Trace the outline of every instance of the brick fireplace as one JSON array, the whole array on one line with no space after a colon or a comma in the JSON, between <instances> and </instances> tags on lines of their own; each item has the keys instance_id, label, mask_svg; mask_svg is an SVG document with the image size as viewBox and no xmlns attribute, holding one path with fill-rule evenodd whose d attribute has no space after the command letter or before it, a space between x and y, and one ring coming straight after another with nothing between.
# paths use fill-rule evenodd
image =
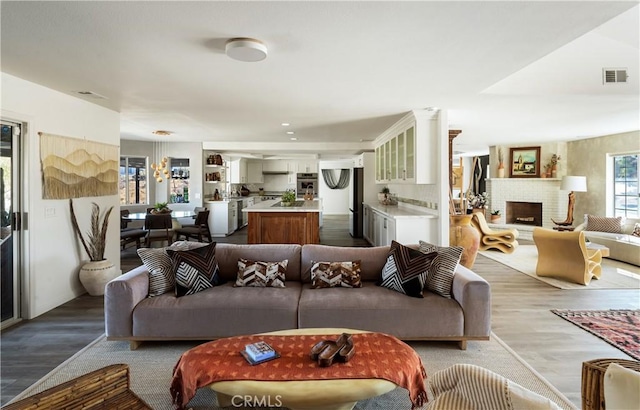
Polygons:
<instances>
[{"instance_id":1,"label":"brick fireplace","mask_svg":"<svg viewBox=\"0 0 640 410\"><path fill-rule=\"evenodd\" d=\"M554 178L491 178L487 180L487 193L489 194L490 210L500 210L503 216L503 223L517 227L538 226L551 228L555 225L551 222L551 218L563 220L566 216L567 204L567 191L560 191L560 179ZM537 204L528 209L521 209L520 203ZM518 215L514 216L513 204L508 210L507 206L508 202L516 204L516 211ZM516 217L521 218L521 221L514 221ZM533 216L533 221L527 220Z\"/></svg>"}]
</instances>

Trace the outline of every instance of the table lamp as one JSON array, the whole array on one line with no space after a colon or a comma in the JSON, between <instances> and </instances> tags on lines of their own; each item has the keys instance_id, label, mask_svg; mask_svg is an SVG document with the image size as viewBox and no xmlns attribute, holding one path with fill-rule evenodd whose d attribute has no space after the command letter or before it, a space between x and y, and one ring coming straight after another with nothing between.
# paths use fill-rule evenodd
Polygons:
<instances>
[{"instance_id":1,"label":"table lamp","mask_svg":"<svg viewBox=\"0 0 640 410\"><path fill-rule=\"evenodd\" d=\"M560 189L570 191L568 195L568 207L567 218L561 222L557 222L552 219L553 223L560 226L568 226L572 225L574 220L573 215L574 208L575 202L575 196L574 192L587 192L586 176L563 176L561 182Z\"/></svg>"}]
</instances>

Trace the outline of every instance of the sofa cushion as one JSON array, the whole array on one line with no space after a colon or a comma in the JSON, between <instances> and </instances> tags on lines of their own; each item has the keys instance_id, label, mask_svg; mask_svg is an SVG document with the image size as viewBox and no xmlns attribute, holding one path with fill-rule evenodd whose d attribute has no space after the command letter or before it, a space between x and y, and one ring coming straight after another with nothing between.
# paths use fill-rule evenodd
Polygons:
<instances>
[{"instance_id":1,"label":"sofa cushion","mask_svg":"<svg viewBox=\"0 0 640 410\"><path fill-rule=\"evenodd\" d=\"M270 262L252 261L241 258L238 261L238 272L236 281L234 286L239 287L270 287L285 288L285 274L288 263L288 259L278 262Z\"/></svg>"},{"instance_id":2,"label":"sofa cushion","mask_svg":"<svg viewBox=\"0 0 640 410\"><path fill-rule=\"evenodd\" d=\"M223 284L186 297L177 297L170 293L153 298L147 298L138 303L133 312L133 336L155 339L200 339L211 340L216 338L298 328L298 305L301 289L300 282L289 281L284 288L233 287L233 281Z\"/></svg>"},{"instance_id":3,"label":"sofa cushion","mask_svg":"<svg viewBox=\"0 0 640 410\"><path fill-rule=\"evenodd\" d=\"M601 217L590 215L589 214L587 218L587 222L586 231L595 231L615 233L622 233L622 217L608 218L610 217Z\"/></svg>"},{"instance_id":4,"label":"sofa cushion","mask_svg":"<svg viewBox=\"0 0 640 410\"><path fill-rule=\"evenodd\" d=\"M414 298L380 286L370 281L362 281L362 288L346 289L339 288L311 289L311 284L303 284L299 305L299 328L347 328L388 333L404 340L414 339L459 337L464 335L465 321L461 305L455 299L447 299L430 292L424 292L424 298Z\"/></svg>"},{"instance_id":5,"label":"sofa cushion","mask_svg":"<svg viewBox=\"0 0 640 410\"><path fill-rule=\"evenodd\" d=\"M427 270L438 253L423 253L418 250L407 247L395 241L392 241L386 263L382 271L380 286L414 297L423 298L422 291L426 280Z\"/></svg>"},{"instance_id":6,"label":"sofa cushion","mask_svg":"<svg viewBox=\"0 0 640 410\"><path fill-rule=\"evenodd\" d=\"M426 281L426 288L430 291L434 292L446 298L452 298L452 285L454 275L460 261L463 250L463 247L440 247L423 241L419 241L419 251L426 253L437 252L437 256L434 259L429 268Z\"/></svg>"},{"instance_id":7,"label":"sofa cushion","mask_svg":"<svg viewBox=\"0 0 640 410\"><path fill-rule=\"evenodd\" d=\"M175 293L177 297L195 294L209 288L220 284L219 270L215 255L216 242L197 248L184 251L179 251L168 249L166 251L172 262L172 268L175 275L176 286Z\"/></svg>"},{"instance_id":8,"label":"sofa cushion","mask_svg":"<svg viewBox=\"0 0 640 410\"><path fill-rule=\"evenodd\" d=\"M207 245L203 243L183 241L178 241L165 248L143 248L137 249L137 253L145 266L149 272L149 297L157 296L170 291L174 291L175 287L175 275L172 269L171 259L166 252L167 249L176 250L189 250Z\"/></svg>"},{"instance_id":9,"label":"sofa cushion","mask_svg":"<svg viewBox=\"0 0 640 410\"><path fill-rule=\"evenodd\" d=\"M315 262L310 269L313 289L336 287L357 288L361 287L360 267L361 261L356 259L356 261L336 262Z\"/></svg>"}]
</instances>

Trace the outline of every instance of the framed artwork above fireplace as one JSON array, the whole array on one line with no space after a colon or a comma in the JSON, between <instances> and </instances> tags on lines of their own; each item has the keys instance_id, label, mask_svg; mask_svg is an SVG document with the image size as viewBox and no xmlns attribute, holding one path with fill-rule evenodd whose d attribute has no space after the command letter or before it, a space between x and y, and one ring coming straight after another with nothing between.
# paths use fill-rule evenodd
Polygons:
<instances>
[{"instance_id":1,"label":"framed artwork above fireplace","mask_svg":"<svg viewBox=\"0 0 640 410\"><path fill-rule=\"evenodd\" d=\"M510 148L510 178L540 178L540 146L536 147L524 147Z\"/></svg>"}]
</instances>

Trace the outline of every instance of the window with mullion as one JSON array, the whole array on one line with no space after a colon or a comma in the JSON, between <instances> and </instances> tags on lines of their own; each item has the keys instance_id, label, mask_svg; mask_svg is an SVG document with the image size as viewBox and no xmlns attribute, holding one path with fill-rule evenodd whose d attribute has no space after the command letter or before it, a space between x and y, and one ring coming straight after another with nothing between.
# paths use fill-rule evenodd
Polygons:
<instances>
[{"instance_id":1,"label":"window with mullion","mask_svg":"<svg viewBox=\"0 0 640 410\"><path fill-rule=\"evenodd\" d=\"M638 209L639 203L639 195L638 160L639 154L633 154L629 155L614 156L614 216L632 217L636 218L640 216Z\"/></svg>"}]
</instances>

